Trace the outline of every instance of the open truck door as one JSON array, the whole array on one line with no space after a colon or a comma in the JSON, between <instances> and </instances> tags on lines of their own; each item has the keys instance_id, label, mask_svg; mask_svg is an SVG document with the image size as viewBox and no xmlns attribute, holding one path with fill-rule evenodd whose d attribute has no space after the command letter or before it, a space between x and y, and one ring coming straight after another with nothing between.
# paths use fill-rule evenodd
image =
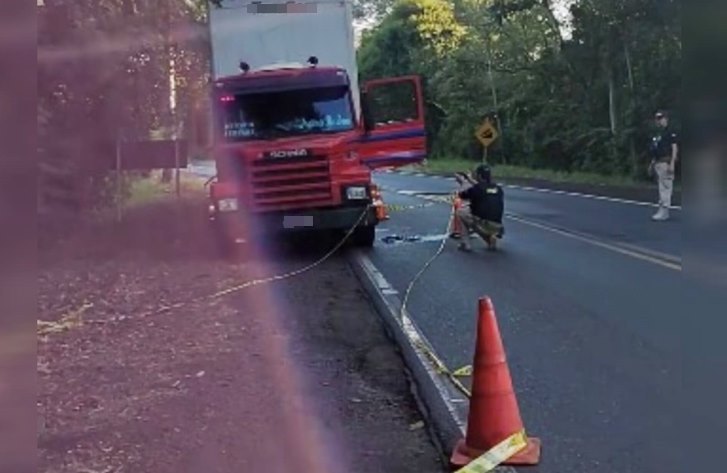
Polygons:
<instances>
[{"instance_id":1,"label":"open truck door","mask_svg":"<svg viewBox=\"0 0 727 473\"><path fill-rule=\"evenodd\" d=\"M427 146L422 87L420 78L416 76L395 78L371 81L364 84L362 103L362 118L364 133L360 141L359 154L362 163L373 169L377 168L394 167L420 163L427 157Z\"/></svg>"}]
</instances>

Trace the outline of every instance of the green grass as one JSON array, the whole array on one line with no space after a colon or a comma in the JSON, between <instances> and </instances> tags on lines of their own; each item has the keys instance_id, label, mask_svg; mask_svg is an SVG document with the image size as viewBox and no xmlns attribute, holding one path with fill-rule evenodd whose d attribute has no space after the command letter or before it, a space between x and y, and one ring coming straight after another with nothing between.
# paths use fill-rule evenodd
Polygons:
<instances>
[{"instance_id":1,"label":"green grass","mask_svg":"<svg viewBox=\"0 0 727 473\"><path fill-rule=\"evenodd\" d=\"M158 180L150 178L134 179L130 184L129 195L124 204L127 208L139 206L164 198L168 193L167 189L169 186L159 183Z\"/></svg>"},{"instance_id":2,"label":"green grass","mask_svg":"<svg viewBox=\"0 0 727 473\"><path fill-rule=\"evenodd\" d=\"M175 190L175 182L173 177L170 183L160 183L160 172L153 172L150 177L133 179L130 183L129 195L123 204L126 209L140 206L166 199L176 197ZM199 177L183 174L180 178L180 185L182 196L192 193L202 192L205 179Z\"/></svg>"},{"instance_id":3,"label":"green grass","mask_svg":"<svg viewBox=\"0 0 727 473\"><path fill-rule=\"evenodd\" d=\"M493 174L496 180L521 179L536 179L559 183L618 186L623 187L643 187L649 184L624 176L613 176L582 172L576 172L570 173L544 169L535 169L522 166L506 165L493 165ZM426 165L416 168L421 171L438 174L472 170L476 165L475 161L459 159L446 159L437 158L429 159Z\"/></svg>"}]
</instances>

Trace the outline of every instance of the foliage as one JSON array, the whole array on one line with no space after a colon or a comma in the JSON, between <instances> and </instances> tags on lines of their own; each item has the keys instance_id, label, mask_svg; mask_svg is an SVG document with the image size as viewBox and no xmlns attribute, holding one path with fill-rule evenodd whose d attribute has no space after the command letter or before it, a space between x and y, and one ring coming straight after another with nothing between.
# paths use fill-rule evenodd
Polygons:
<instances>
[{"instance_id":1,"label":"foliage","mask_svg":"<svg viewBox=\"0 0 727 473\"><path fill-rule=\"evenodd\" d=\"M503 134L490 155L492 160L533 167L627 175L643 177L647 158L645 151L655 108L678 109L681 84L681 8L678 0L572 0L567 24L555 14L558 0L398 0L380 23L363 37L359 55L361 73L364 79L415 73L425 77L434 155L480 158L482 151L473 138L473 129L485 113L497 112Z\"/></svg>"},{"instance_id":2,"label":"foliage","mask_svg":"<svg viewBox=\"0 0 727 473\"><path fill-rule=\"evenodd\" d=\"M353 0L353 5L354 17L357 19L362 19L375 20L379 19L388 13L395 2L395 0Z\"/></svg>"},{"instance_id":3,"label":"foliage","mask_svg":"<svg viewBox=\"0 0 727 473\"><path fill-rule=\"evenodd\" d=\"M116 138L120 136L133 139L147 138L152 129L172 129L178 123L187 124L202 96L206 82L207 65L205 28L199 23L205 13L198 4L184 0L48 0L38 10L38 137L41 160L72 171L83 184L84 202L95 202L104 197L107 184L106 174L113 168ZM170 105L170 72L173 68L177 107L174 116Z\"/></svg>"}]
</instances>

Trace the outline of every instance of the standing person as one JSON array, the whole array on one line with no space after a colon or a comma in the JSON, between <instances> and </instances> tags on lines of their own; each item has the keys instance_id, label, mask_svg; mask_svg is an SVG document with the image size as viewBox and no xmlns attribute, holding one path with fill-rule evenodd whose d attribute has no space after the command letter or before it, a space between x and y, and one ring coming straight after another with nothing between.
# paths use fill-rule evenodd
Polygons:
<instances>
[{"instance_id":1,"label":"standing person","mask_svg":"<svg viewBox=\"0 0 727 473\"><path fill-rule=\"evenodd\" d=\"M456 215L463 227L462 240L458 248L464 251L471 251L470 235L473 231L481 235L486 242L490 250L496 249L496 240L502 236L504 229L502 223L504 211L504 194L502 188L492 181L491 170L489 166L483 164L476 167L474 180L466 176L457 175L457 179L462 185L466 179L473 185L457 194L460 198L470 203L469 208L465 207L458 210Z\"/></svg>"},{"instance_id":2,"label":"standing person","mask_svg":"<svg viewBox=\"0 0 727 473\"><path fill-rule=\"evenodd\" d=\"M650 166L654 171L658 180L659 198L659 206L658 210L651 218L656 221L664 221L669 219L669 211L671 206L675 168L678 157L678 151L677 135L669 126L669 120L666 112L660 111L655 114L655 118L658 129L657 133L652 139L650 150L652 158Z\"/></svg>"}]
</instances>

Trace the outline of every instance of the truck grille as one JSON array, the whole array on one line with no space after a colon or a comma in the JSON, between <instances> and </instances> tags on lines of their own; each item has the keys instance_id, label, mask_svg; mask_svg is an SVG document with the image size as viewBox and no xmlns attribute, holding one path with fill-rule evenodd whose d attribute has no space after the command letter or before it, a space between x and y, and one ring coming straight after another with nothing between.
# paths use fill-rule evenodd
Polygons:
<instances>
[{"instance_id":1,"label":"truck grille","mask_svg":"<svg viewBox=\"0 0 727 473\"><path fill-rule=\"evenodd\" d=\"M254 207L259 210L283 210L291 208L313 207L330 203L331 197L331 180L328 160L326 156L314 156L305 158L263 159L252 162L251 184Z\"/></svg>"}]
</instances>

